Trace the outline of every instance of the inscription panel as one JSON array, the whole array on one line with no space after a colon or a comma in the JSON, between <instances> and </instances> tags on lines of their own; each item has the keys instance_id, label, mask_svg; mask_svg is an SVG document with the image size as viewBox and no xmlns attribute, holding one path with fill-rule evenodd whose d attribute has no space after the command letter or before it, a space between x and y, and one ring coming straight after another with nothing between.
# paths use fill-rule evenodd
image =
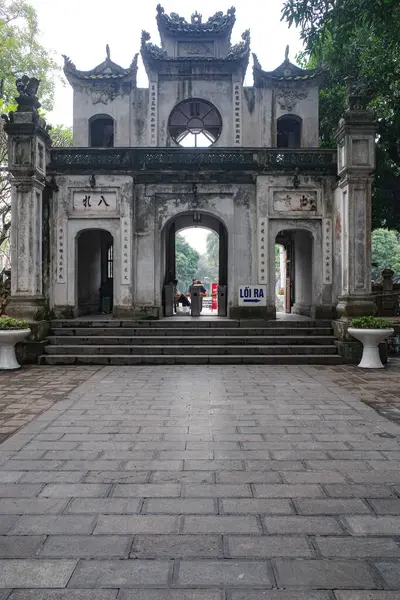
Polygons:
<instances>
[{"instance_id":1,"label":"inscription panel","mask_svg":"<svg viewBox=\"0 0 400 600\"><path fill-rule=\"evenodd\" d=\"M281 213L284 212L302 212L317 213L318 211L317 191L298 191L294 192L278 191L274 190L273 193L273 211Z\"/></svg>"},{"instance_id":2,"label":"inscription panel","mask_svg":"<svg viewBox=\"0 0 400 600\"><path fill-rule=\"evenodd\" d=\"M115 217L119 215L119 208L117 195L117 191L103 190L78 190L72 192L72 203L71 210L72 216L87 217L93 218L94 217L106 217L113 216Z\"/></svg>"},{"instance_id":3,"label":"inscription panel","mask_svg":"<svg viewBox=\"0 0 400 600\"><path fill-rule=\"evenodd\" d=\"M322 222L323 228L323 283L327 285L331 285L333 277L332 270L332 220L329 218L324 218Z\"/></svg>"},{"instance_id":4,"label":"inscription panel","mask_svg":"<svg viewBox=\"0 0 400 600\"><path fill-rule=\"evenodd\" d=\"M261 218L258 222L258 280L260 284L266 284L267 280L267 250L268 246L267 227L267 223L265 218Z\"/></svg>"}]
</instances>

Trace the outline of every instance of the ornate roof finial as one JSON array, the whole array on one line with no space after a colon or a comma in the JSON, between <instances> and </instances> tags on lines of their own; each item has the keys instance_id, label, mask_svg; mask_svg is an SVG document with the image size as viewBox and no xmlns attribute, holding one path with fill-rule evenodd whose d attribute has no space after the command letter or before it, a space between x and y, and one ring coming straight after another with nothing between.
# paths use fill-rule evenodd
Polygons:
<instances>
[{"instance_id":1,"label":"ornate roof finial","mask_svg":"<svg viewBox=\"0 0 400 600\"><path fill-rule=\"evenodd\" d=\"M107 43L106 45L106 54L107 60L110 60L110 47Z\"/></svg>"},{"instance_id":2,"label":"ornate roof finial","mask_svg":"<svg viewBox=\"0 0 400 600\"><path fill-rule=\"evenodd\" d=\"M287 45L285 51L285 61L288 61L289 59L289 45Z\"/></svg>"},{"instance_id":3,"label":"ornate roof finial","mask_svg":"<svg viewBox=\"0 0 400 600\"><path fill-rule=\"evenodd\" d=\"M195 25L203 23L202 22L202 15L197 11L195 11L191 16L191 23Z\"/></svg>"}]
</instances>

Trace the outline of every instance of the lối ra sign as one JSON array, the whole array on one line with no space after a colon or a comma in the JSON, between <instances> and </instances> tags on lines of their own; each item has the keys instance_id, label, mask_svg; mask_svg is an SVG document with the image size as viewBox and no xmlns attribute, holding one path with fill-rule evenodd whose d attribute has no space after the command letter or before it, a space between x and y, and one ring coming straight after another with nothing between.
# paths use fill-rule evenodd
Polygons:
<instances>
[{"instance_id":1,"label":"l\u1ed1i ra sign","mask_svg":"<svg viewBox=\"0 0 400 600\"><path fill-rule=\"evenodd\" d=\"M238 301L239 306L266 306L266 285L240 285L239 288L238 298L239 302Z\"/></svg>"}]
</instances>

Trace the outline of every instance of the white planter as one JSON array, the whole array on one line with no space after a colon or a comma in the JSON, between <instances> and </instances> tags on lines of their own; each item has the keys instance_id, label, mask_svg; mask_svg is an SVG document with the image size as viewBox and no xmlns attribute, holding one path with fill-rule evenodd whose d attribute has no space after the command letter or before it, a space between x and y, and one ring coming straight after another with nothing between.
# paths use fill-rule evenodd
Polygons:
<instances>
[{"instance_id":1,"label":"white planter","mask_svg":"<svg viewBox=\"0 0 400 600\"><path fill-rule=\"evenodd\" d=\"M19 330L0 330L0 370L8 370L21 368L16 359L15 352L15 345L23 340L31 333L30 329L23 329Z\"/></svg>"},{"instance_id":2,"label":"white planter","mask_svg":"<svg viewBox=\"0 0 400 600\"><path fill-rule=\"evenodd\" d=\"M378 346L381 342L393 334L394 330L393 328L379 329L359 329L350 327L347 332L363 344L363 352L362 359L358 366L361 368L385 368L380 359L379 350Z\"/></svg>"}]
</instances>

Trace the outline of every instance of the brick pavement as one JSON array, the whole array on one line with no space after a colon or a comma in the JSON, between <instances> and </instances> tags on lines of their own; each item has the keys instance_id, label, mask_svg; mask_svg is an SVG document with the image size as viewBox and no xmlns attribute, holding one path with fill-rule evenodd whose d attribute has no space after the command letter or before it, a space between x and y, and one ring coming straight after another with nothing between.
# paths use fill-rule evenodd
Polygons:
<instances>
[{"instance_id":1,"label":"brick pavement","mask_svg":"<svg viewBox=\"0 0 400 600\"><path fill-rule=\"evenodd\" d=\"M358 372L352 368L294 367L103 367L0 446L0 600L316 600L399 600L400 594L400 428L365 404L343 382Z\"/></svg>"},{"instance_id":2,"label":"brick pavement","mask_svg":"<svg viewBox=\"0 0 400 600\"><path fill-rule=\"evenodd\" d=\"M57 367L50 370L44 367L27 366L20 370L0 372L0 443L32 420L39 414L50 407L81 383L87 380L99 367L88 366L78 370L70 367Z\"/></svg>"}]
</instances>

